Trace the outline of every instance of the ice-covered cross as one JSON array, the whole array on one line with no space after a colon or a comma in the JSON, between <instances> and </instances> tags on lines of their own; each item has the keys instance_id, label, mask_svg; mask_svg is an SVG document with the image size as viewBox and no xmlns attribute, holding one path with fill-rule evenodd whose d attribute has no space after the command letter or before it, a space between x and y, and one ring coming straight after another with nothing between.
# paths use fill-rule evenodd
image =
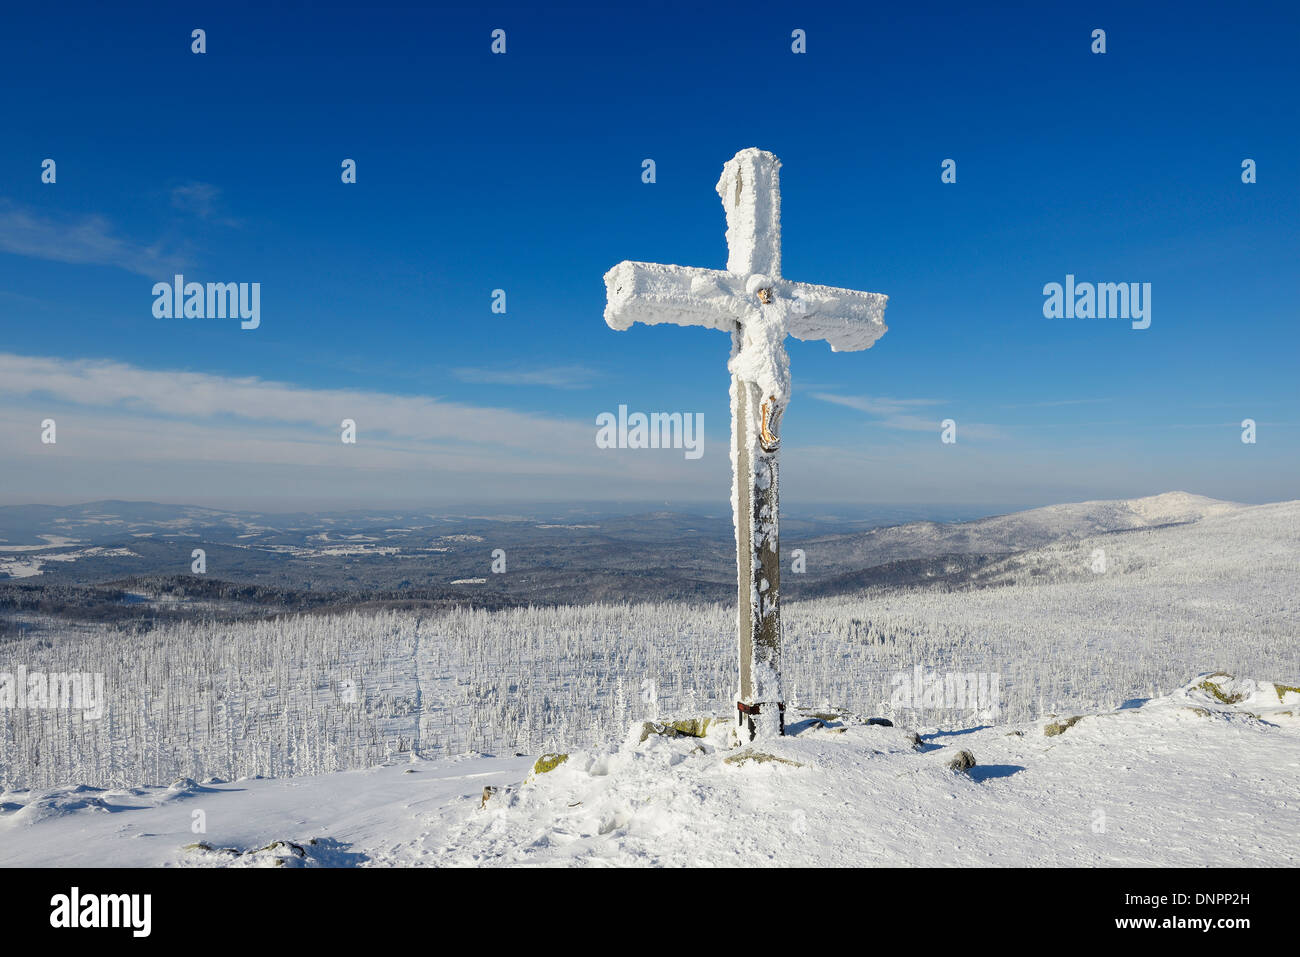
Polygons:
<instances>
[{"instance_id":1,"label":"ice-covered cross","mask_svg":"<svg viewBox=\"0 0 1300 957\"><path fill-rule=\"evenodd\" d=\"M726 162L716 188L726 213L727 270L623 261L604 274L608 302L603 316L610 327L622 331L636 322L703 326L732 333L731 382L733 490L732 505L737 538L739 674L736 720L748 737L782 734L784 730L784 700L780 683L780 590L778 467L779 422L790 395L789 365L783 338L828 341L835 352L867 349L884 334L885 295L788 281L781 278L779 159L771 153L750 147Z\"/></svg>"}]
</instances>

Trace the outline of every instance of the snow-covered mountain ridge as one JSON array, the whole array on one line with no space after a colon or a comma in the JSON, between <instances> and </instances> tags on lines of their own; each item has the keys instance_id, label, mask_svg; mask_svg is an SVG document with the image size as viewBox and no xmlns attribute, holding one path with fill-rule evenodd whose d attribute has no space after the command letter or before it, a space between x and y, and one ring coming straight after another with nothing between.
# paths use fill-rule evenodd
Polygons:
<instances>
[{"instance_id":1,"label":"snow-covered mountain ridge","mask_svg":"<svg viewBox=\"0 0 1300 957\"><path fill-rule=\"evenodd\" d=\"M834 549L838 563L860 566L879 566L891 562L967 554L1004 554L1022 551L1060 541L1085 538L1094 535L1190 523L1259 506L1248 506L1178 491L1142 498L1122 500L1100 500L1054 505L956 523L918 522L876 528L863 532L818 537L799 544L806 549Z\"/></svg>"}]
</instances>

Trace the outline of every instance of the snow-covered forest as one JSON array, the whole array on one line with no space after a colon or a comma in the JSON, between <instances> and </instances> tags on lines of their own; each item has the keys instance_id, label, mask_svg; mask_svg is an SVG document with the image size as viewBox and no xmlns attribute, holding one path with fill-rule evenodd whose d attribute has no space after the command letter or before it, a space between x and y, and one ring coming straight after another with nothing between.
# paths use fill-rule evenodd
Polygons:
<instances>
[{"instance_id":1,"label":"snow-covered forest","mask_svg":"<svg viewBox=\"0 0 1300 957\"><path fill-rule=\"evenodd\" d=\"M393 612L305 615L240 624L180 623L140 633L108 628L20 649L28 670L96 672L105 675L106 710L97 721L66 709L14 710L0 728L0 785L13 788L79 783L101 786L167 782L179 777L292 776L374 765L415 752L424 757L476 752L506 754L592 746L621 739L631 719L726 712L734 689L734 608L691 604L602 605L425 614ZM963 587L880 589L849 597L787 603L784 615L784 681L789 703L848 707L864 713L889 714L893 681L920 665L926 672L987 673L1000 676L1000 720L1024 720L1054 711L1114 708L1128 699L1166 693L1200 671L1252 673L1300 684L1297 582L1300 577L1300 504L1244 508L1191 523L1062 542L1006 558ZM912 723L981 724L990 716L967 709L906 715Z\"/></svg>"}]
</instances>

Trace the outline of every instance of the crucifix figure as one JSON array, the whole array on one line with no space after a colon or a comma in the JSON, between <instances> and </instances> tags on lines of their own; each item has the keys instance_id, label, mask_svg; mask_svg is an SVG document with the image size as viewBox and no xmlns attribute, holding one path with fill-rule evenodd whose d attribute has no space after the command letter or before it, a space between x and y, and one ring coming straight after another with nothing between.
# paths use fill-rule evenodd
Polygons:
<instances>
[{"instance_id":1,"label":"crucifix figure","mask_svg":"<svg viewBox=\"0 0 1300 957\"><path fill-rule=\"evenodd\" d=\"M728 258L726 271L625 261L605 273L607 304L603 317L611 328L622 331L636 322L703 326L731 333L732 505L737 540L739 676L736 719L743 739L784 734L784 701L780 681L780 598L778 445L781 415L790 398L790 378L784 337L828 341L833 351L866 350L887 331L883 319L887 296L781 279L779 158L768 152L749 147L726 163L716 188L726 211Z\"/></svg>"}]
</instances>

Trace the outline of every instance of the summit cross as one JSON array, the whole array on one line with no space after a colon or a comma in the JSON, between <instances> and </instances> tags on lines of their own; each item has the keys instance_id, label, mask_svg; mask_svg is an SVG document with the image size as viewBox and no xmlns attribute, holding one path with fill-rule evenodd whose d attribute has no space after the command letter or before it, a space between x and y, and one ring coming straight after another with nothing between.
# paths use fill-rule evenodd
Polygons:
<instances>
[{"instance_id":1,"label":"summit cross","mask_svg":"<svg viewBox=\"0 0 1300 957\"><path fill-rule=\"evenodd\" d=\"M737 544L739 680L737 694L737 721L743 739L784 734L784 701L780 678L781 653L778 454L780 418L790 398L789 364L784 337L827 341L833 351L866 350L887 331L883 318L887 296L781 279L779 159L772 153L749 147L726 162L716 188L726 212L727 270L623 261L604 274L607 296L604 320L614 330L625 330L634 323L702 326L731 333L732 505Z\"/></svg>"}]
</instances>

